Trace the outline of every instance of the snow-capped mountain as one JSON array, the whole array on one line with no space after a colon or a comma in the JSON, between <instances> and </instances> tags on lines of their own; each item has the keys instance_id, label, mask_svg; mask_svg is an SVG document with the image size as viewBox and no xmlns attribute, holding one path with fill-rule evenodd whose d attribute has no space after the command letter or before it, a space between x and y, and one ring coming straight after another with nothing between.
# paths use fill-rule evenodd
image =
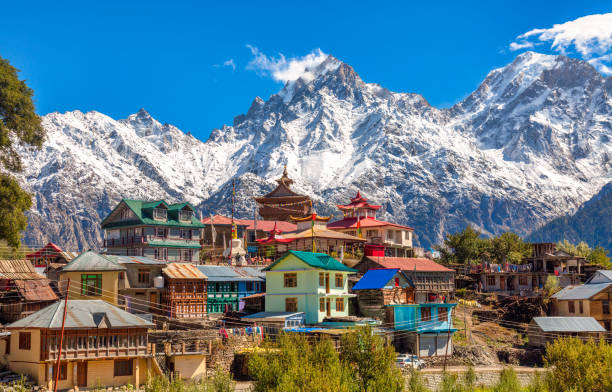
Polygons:
<instances>
[{"instance_id":1,"label":"snow-capped mountain","mask_svg":"<svg viewBox=\"0 0 612 392\"><path fill-rule=\"evenodd\" d=\"M161 125L144 110L118 121L96 112L51 113L42 119L49 136L41 152L22 150L26 171L20 179L35 196L25 243L40 244L50 239L70 249L100 246L99 222L121 197L185 199L200 206L204 214L228 211L232 177L236 179L238 215L253 216L254 204L251 198L268 190L286 165L298 191L314 196L318 213L335 213L335 204L347 201L358 189L373 202L383 205L383 218L413 226L422 246L438 243L445 233L457 230L470 223L491 234L510 229L525 235L550 219L572 212L612 179L612 77L605 78L586 62L561 56L551 56L528 52L517 57L510 65L491 71L475 92L450 109L435 109L419 94L395 93L375 84L365 83L350 66L330 57L266 101L257 97L246 114L235 117L233 125L215 129L205 143L169 125Z\"/></svg>"}]
</instances>

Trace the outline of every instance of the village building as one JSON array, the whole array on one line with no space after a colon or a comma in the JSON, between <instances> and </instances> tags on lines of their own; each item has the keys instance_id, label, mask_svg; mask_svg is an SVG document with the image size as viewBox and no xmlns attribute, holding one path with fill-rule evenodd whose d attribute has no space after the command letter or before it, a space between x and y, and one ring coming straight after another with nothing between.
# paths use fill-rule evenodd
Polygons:
<instances>
[{"instance_id":1,"label":"village building","mask_svg":"<svg viewBox=\"0 0 612 392\"><path fill-rule=\"evenodd\" d=\"M186 263L169 263L162 271L165 281L165 289L162 294L162 307L165 311L165 315L171 318L188 319L205 317L207 312L207 276L202 273L196 266Z\"/></svg>"},{"instance_id":2,"label":"village building","mask_svg":"<svg viewBox=\"0 0 612 392\"><path fill-rule=\"evenodd\" d=\"M38 385L51 390L55 379L56 372L59 372L58 390L66 390L76 388L93 388L101 386L117 386L130 384L136 387L154 375L151 354L148 348L147 330L154 326L142 318L126 312L106 302L98 300L68 300L64 331L64 340L59 368L57 364L65 301L61 300L22 319L6 326L11 335L0 347L2 351L0 356L11 371L29 376Z\"/></svg>"},{"instance_id":3,"label":"village building","mask_svg":"<svg viewBox=\"0 0 612 392\"><path fill-rule=\"evenodd\" d=\"M261 293L265 291L265 275L260 268L254 267L221 266L213 265L198 265L198 270L207 276L207 313L211 314L242 311L245 305L243 298L255 294Z\"/></svg>"},{"instance_id":4,"label":"village building","mask_svg":"<svg viewBox=\"0 0 612 392\"><path fill-rule=\"evenodd\" d=\"M445 267L429 259L418 258L382 257L366 256L360 261L354 267L361 275L372 269L399 269L404 277L410 282L414 292L414 303L420 304L421 303L442 302L451 297L454 291L454 270Z\"/></svg>"},{"instance_id":5,"label":"village building","mask_svg":"<svg viewBox=\"0 0 612 392\"><path fill-rule=\"evenodd\" d=\"M188 203L169 204L163 200L151 201L122 199L119 203L102 222L101 226L105 232L104 247L107 254L133 256L144 256L168 262L195 262L199 260L201 244L200 239L204 226L195 216L195 208Z\"/></svg>"},{"instance_id":6,"label":"village building","mask_svg":"<svg viewBox=\"0 0 612 392\"><path fill-rule=\"evenodd\" d=\"M290 250L275 262L264 269L266 273L266 285L265 308L266 313L274 312L289 313L305 312L305 323L312 324L320 323L327 317L345 317L349 315L348 299L356 295L348 293L348 276L357 271L346 266L339 261L326 254Z\"/></svg>"},{"instance_id":7,"label":"village building","mask_svg":"<svg viewBox=\"0 0 612 392\"><path fill-rule=\"evenodd\" d=\"M162 275L163 268L167 265L165 262L156 260L142 256L121 256L105 255L120 265L126 268L125 274L119 274L118 291L118 304L130 313L145 313L149 314L160 313L162 303L161 299L164 288L164 279Z\"/></svg>"},{"instance_id":8,"label":"village building","mask_svg":"<svg viewBox=\"0 0 612 392\"><path fill-rule=\"evenodd\" d=\"M58 296L52 286L50 280L35 272L34 265L28 260L0 260L0 322L5 323L13 322L29 315L41 309L58 300Z\"/></svg>"},{"instance_id":9,"label":"village building","mask_svg":"<svg viewBox=\"0 0 612 392\"><path fill-rule=\"evenodd\" d=\"M305 312L279 312L275 311L269 312L265 311L242 317L242 321L249 323L252 325L261 325L265 334L277 335L280 330L290 328L303 327L306 323L306 316Z\"/></svg>"},{"instance_id":10,"label":"village building","mask_svg":"<svg viewBox=\"0 0 612 392\"><path fill-rule=\"evenodd\" d=\"M547 343L552 342L556 339L567 337L577 337L585 341L592 339L597 341L603 337L606 331L593 317L534 317L528 327L528 345L545 348Z\"/></svg>"},{"instance_id":11,"label":"village building","mask_svg":"<svg viewBox=\"0 0 612 392\"><path fill-rule=\"evenodd\" d=\"M76 252L68 252L63 250L57 245L52 242L49 242L43 247L33 252L26 254L25 257L27 260L31 261L38 273L45 274L50 267L55 270L69 262L79 254ZM48 278L57 280L57 276L53 277L47 275Z\"/></svg>"},{"instance_id":12,"label":"village building","mask_svg":"<svg viewBox=\"0 0 612 392\"><path fill-rule=\"evenodd\" d=\"M359 281L352 287L352 291L357 294L357 300L359 311L363 316L370 317L382 320L385 316L385 305L414 303L414 290L410 283L399 269L372 269L367 271Z\"/></svg>"},{"instance_id":13,"label":"village building","mask_svg":"<svg viewBox=\"0 0 612 392\"><path fill-rule=\"evenodd\" d=\"M305 217L312 214L312 199L308 196L300 195L291 190L291 186L294 182L288 177L286 165L282 177L276 181L278 185L274 190L264 196L254 198L259 207L258 212L261 217L266 220L289 221L291 217Z\"/></svg>"},{"instance_id":14,"label":"village building","mask_svg":"<svg viewBox=\"0 0 612 392\"><path fill-rule=\"evenodd\" d=\"M375 213L382 207L379 205L373 205L368 203L367 199L358 192L356 197L350 199L350 204L336 206L345 214L343 219L328 224L326 228L336 231L366 239L368 245L373 245L372 249L377 249L381 256L400 257L408 257L413 256L413 228L389 222L378 220Z\"/></svg>"},{"instance_id":15,"label":"village building","mask_svg":"<svg viewBox=\"0 0 612 392\"><path fill-rule=\"evenodd\" d=\"M425 303L417 304L386 305L385 323L392 326L395 332L394 337L394 345L397 352L414 354L420 357L449 356L453 354L452 336L458 330L452 326L452 311L457 303Z\"/></svg>"},{"instance_id":16,"label":"village building","mask_svg":"<svg viewBox=\"0 0 612 392\"><path fill-rule=\"evenodd\" d=\"M214 244L214 247L222 250L229 247L232 236L232 219L229 217L221 215L210 215L212 216L201 219L201 223L205 225L203 232L202 243L207 246L212 247ZM244 238L248 225L238 218L233 220L237 230L237 238Z\"/></svg>"},{"instance_id":17,"label":"village building","mask_svg":"<svg viewBox=\"0 0 612 392\"><path fill-rule=\"evenodd\" d=\"M612 332L612 315L611 311L612 295L612 271L608 271L602 270L595 273L586 284L566 287L552 296L552 313L555 316L570 317L593 317L607 332Z\"/></svg>"},{"instance_id":18,"label":"village building","mask_svg":"<svg viewBox=\"0 0 612 392\"><path fill-rule=\"evenodd\" d=\"M125 279L125 274L126 268L109 257L99 254L94 251L90 250L82 253L60 269L58 286L61 292L65 295L68 286L67 282L70 278L70 286L67 294L69 299L80 300L103 300L114 305L119 305L119 281Z\"/></svg>"},{"instance_id":19,"label":"village building","mask_svg":"<svg viewBox=\"0 0 612 392\"><path fill-rule=\"evenodd\" d=\"M584 276L583 269L588 262L584 258L571 255L563 251L555 249L556 245L552 243L531 243L533 251L532 257L524 259L521 264L495 264L483 262L481 265L471 266L471 274L479 274L479 287L481 292L494 292L500 294L530 296L540 295L549 275L553 275L558 278L560 287L579 284Z\"/></svg>"}]
</instances>

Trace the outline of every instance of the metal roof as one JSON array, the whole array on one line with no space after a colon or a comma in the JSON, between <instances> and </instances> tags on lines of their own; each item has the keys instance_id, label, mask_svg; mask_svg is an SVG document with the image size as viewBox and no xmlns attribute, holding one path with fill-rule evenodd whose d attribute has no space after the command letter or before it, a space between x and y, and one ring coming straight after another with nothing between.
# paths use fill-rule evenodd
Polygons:
<instances>
[{"instance_id":1,"label":"metal roof","mask_svg":"<svg viewBox=\"0 0 612 392\"><path fill-rule=\"evenodd\" d=\"M142 256L125 256L109 255L105 255L106 257L111 259L120 264L136 264L159 265L166 265L167 263L162 261L156 260L148 257Z\"/></svg>"},{"instance_id":2,"label":"metal roof","mask_svg":"<svg viewBox=\"0 0 612 392\"><path fill-rule=\"evenodd\" d=\"M400 269L373 269L367 271L361 279L353 286L352 290L379 289L384 288L387 284L397 273Z\"/></svg>"},{"instance_id":3,"label":"metal roof","mask_svg":"<svg viewBox=\"0 0 612 392\"><path fill-rule=\"evenodd\" d=\"M261 271L257 271L253 266L251 269L247 270L248 267L236 267L212 265L198 265L197 269L207 276L208 281L263 281L265 277L265 273L263 279L261 276Z\"/></svg>"},{"instance_id":4,"label":"metal roof","mask_svg":"<svg viewBox=\"0 0 612 392\"><path fill-rule=\"evenodd\" d=\"M124 328L137 327L144 328L153 327L153 325L142 318L120 309L102 300L68 300L68 306L66 314L65 329L88 329L97 328L105 326L111 328ZM61 300L20 320L6 326L6 328L61 328L65 301Z\"/></svg>"},{"instance_id":5,"label":"metal roof","mask_svg":"<svg viewBox=\"0 0 612 392\"><path fill-rule=\"evenodd\" d=\"M23 280L34 280L43 279L45 277L37 273L33 266L31 261L27 260L0 260L0 279Z\"/></svg>"},{"instance_id":6,"label":"metal roof","mask_svg":"<svg viewBox=\"0 0 612 392\"><path fill-rule=\"evenodd\" d=\"M162 273L171 279L199 279L204 280L208 277L192 264L186 263L169 263L162 271Z\"/></svg>"},{"instance_id":7,"label":"metal roof","mask_svg":"<svg viewBox=\"0 0 612 392\"><path fill-rule=\"evenodd\" d=\"M592 317L534 317L533 320L543 332L605 332L606 330Z\"/></svg>"},{"instance_id":8,"label":"metal roof","mask_svg":"<svg viewBox=\"0 0 612 392\"><path fill-rule=\"evenodd\" d=\"M454 272L454 270L445 267L432 260L424 258L413 258L391 257L383 257L367 256L368 260L379 265L384 268L397 268L407 272L415 271L420 272Z\"/></svg>"},{"instance_id":9,"label":"metal roof","mask_svg":"<svg viewBox=\"0 0 612 392\"><path fill-rule=\"evenodd\" d=\"M26 301L53 301L58 299L58 297L50 285L50 281L47 279L38 279L36 280L15 280L14 282L21 297Z\"/></svg>"},{"instance_id":10,"label":"metal roof","mask_svg":"<svg viewBox=\"0 0 612 392\"><path fill-rule=\"evenodd\" d=\"M586 283L588 284L595 283L605 283L612 282L612 270L597 270Z\"/></svg>"},{"instance_id":11,"label":"metal roof","mask_svg":"<svg viewBox=\"0 0 612 392\"><path fill-rule=\"evenodd\" d=\"M612 281L608 283L602 283L586 284L574 286L568 286L563 289L552 296L554 298L561 300L573 300L586 299L590 298L605 289L612 285Z\"/></svg>"},{"instance_id":12,"label":"metal roof","mask_svg":"<svg viewBox=\"0 0 612 392\"><path fill-rule=\"evenodd\" d=\"M269 271L284 260L288 255L293 255L311 267L319 269L350 272L357 272L357 270L348 267L341 262L326 254L301 251L290 250L276 261L264 269L264 271Z\"/></svg>"},{"instance_id":13,"label":"metal roof","mask_svg":"<svg viewBox=\"0 0 612 392\"><path fill-rule=\"evenodd\" d=\"M126 268L105 255L98 254L97 252L90 250L80 254L80 255L64 266L60 271L121 271L126 270Z\"/></svg>"},{"instance_id":14,"label":"metal roof","mask_svg":"<svg viewBox=\"0 0 612 392\"><path fill-rule=\"evenodd\" d=\"M283 320L289 317L293 316L302 315L306 314L303 312L260 312L254 314L242 317L242 319L267 319L271 321L275 319L279 320Z\"/></svg>"}]
</instances>

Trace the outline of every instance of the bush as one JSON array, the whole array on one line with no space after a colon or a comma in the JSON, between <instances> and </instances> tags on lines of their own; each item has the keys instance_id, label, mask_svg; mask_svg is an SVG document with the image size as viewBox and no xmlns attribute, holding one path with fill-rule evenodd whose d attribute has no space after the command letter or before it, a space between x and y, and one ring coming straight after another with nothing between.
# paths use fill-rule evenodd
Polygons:
<instances>
[{"instance_id":1,"label":"bush","mask_svg":"<svg viewBox=\"0 0 612 392\"><path fill-rule=\"evenodd\" d=\"M467 289L465 288L460 288L462 289L457 289L455 292L455 296L458 298L465 298L467 294Z\"/></svg>"},{"instance_id":2,"label":"bush","mask_svg":"<svg viewBox=\"0 0 612 392\"><path fill-rule=\"evenodd\" d=\"M518 378L516 374L512 368L504 368L501 373L498 382L492 387L492 392L521 392L520 384Z\"/></svg>"}]
</instances>

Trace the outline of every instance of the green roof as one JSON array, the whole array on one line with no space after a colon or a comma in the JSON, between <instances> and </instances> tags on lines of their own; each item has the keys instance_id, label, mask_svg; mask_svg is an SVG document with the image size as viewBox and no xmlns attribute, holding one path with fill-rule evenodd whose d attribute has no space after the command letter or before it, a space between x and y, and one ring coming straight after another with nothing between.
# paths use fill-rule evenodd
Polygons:
<instances>
[{"instance_id":1,"label":"green roof","mask_svg":"<svg viewBox=\"0 0 612 392\"><path fill-rule=\"evenodd\" d=\"M190 248L197 249L201 248L201 245L197 243L191 244L183 242L177 241L148 241L147 245L155 247L167 247L186 248Z\"/></svg>"},{"instance_id":2,"label":"green roof","mask_svg":"<svg viewBox=\"0 0 612 392\"><path fill-rule=\"evenodd\" d=\"M310 266L314 268L330 270L353 272L357 272L357 270L348 267L341 262L326 254L291 250L288 251L288 252L272 264L263 270L268 271L281 262L290 255L293 255Z\"/></svg>"},{"instance_id":3,"label":"green roof","mask_svg":"<svg viewBox=\"0 0 612 392\"><path fill-rule=\"evenodd\" d=\"M90 250L82 253L61 269L61 271L119 271L126 270L126 268L107 257Z\"/></svg>"},{"instance_id":4,"label":"green roof","mask_svg":"<svg viewBox=\"0 0 612 392\"><path fill-rule=\"evenodd\" d=\"M119 227L142 225L163 226L171 226L189 228L204 228L205 226L193 215L190 222L186 222L178 220L178 212L187 206L193 211L196 209L188 202L172 204L167 203L163 200L150 201L127 199L122 199L121 201L101 223L101 227L104 229ZM112 213L123 203L132 210L136 216L135 220L106 223ZM165 206L168 211L168 219L165 221L156 220L152 218L153 209L161 205Z\"/></svg>"}]
</instances>

